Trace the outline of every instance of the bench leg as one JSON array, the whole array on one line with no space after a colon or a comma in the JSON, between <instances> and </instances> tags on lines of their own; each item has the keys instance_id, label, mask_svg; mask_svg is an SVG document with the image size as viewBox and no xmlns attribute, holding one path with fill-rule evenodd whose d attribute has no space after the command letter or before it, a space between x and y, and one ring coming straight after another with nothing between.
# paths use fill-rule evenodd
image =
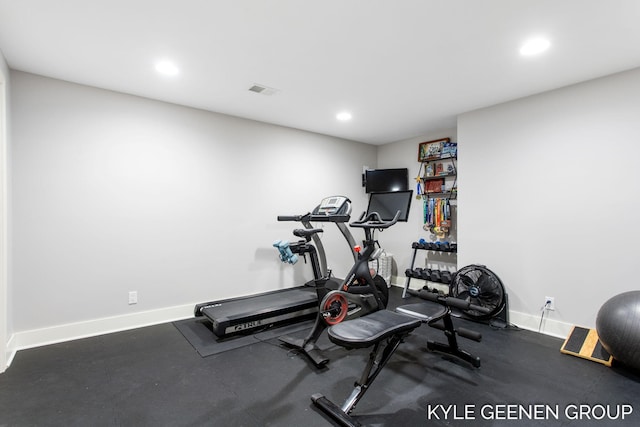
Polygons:
<instances>
[{"instance_id":1,"label":"bench leg","mask_svg":"<svg viewBox=\"0 0 640 427\"><path fill-rule=\"evenodd\" d=\"M427 348L433 351L437 351L453 355L471 364L478 369L481 365L481 361L480 357L475 356L466 351L459 348L456 336L457 334L476 341L481 341L481 335L475 332L466 330L462 328L456 330L453 324L450 314L448 314L442 318L442 323L438 324L439 323L430 324L430 326L443 330L448 340L448 344L431 341L427 341Z\"/></svg>"},{"instance_id":2,"label":"bench leg","mask_svg":"<svg viewBox=\"0 0 640 427\"><path fill-rule=\"evenodd\" d=\"M342 426L351 427L358 427L362 425L357 421L347 414L340 408L321 394L315 394L311 396L311 398L314 404L320 408L323 412L331 416L335 420Z\"/></svg>"},{"instance_id":3,"label":"bench leg","mask_svg":"<svg viewBox=\"0 0 640 427\"><path fill-rule=\"evenodd\" d=\"M382 346L380 342L375 344L369 356L369 360L360 378L350 395L340 408L321 394L313 394L312 399L313 403L339 423L344 426L359 426L360 424L350 416L356 405L364 395L371 385L398 347L408 333L404 333L393 336L387 340L386 345Z\"/></svg>"}]
</instances>

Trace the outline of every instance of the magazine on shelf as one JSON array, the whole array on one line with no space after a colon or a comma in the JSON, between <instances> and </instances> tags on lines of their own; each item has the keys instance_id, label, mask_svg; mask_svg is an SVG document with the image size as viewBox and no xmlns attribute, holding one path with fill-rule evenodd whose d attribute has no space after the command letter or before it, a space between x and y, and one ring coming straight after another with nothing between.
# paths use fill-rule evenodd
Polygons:
<instances>
[{"instance_id":1,"label":"magazine on shelf","mask_svg":"<svg viewBox=\"0 0 640 427\"><path fill-rule=\"evenodd\" d=\"M442 157L440 158L456 157L457 155L457 143L453 142L445 142L442 147L440 156Z\"/></svg>"}]
</instances>

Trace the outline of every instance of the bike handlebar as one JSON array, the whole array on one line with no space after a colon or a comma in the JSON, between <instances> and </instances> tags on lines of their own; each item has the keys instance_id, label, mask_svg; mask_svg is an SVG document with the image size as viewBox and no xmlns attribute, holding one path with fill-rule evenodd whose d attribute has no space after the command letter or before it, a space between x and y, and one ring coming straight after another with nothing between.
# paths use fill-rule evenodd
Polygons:
<instances>
[{"instance_id":1,"label":"bike handlebar","mask_svg":"<svg viewBox=\"0 0 640 427\"><path fill-rule=\"evenodd\" d=\"M388 221L382 219L378 212L372 212L367 215L367 212L363 212L359 219L348 224L353 227L364 228L369 228L384 229L389 227L393 225L397 222L401 212L399 209L392 220Z\"/></svg>"}]
</instances>

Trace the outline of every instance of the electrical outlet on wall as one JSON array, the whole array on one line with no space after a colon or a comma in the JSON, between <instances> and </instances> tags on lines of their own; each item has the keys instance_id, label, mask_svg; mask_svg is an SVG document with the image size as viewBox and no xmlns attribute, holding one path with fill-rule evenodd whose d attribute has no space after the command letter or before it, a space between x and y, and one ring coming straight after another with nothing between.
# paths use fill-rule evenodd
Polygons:
<instances>
[{"instance_id":1,"label":"electrical outlet on wall","mask_svg":"<svg viewBox=\"0 0 640 427\"><path fill-rule=\"evenodd\" d=\"M129 291L128 298L128 304L130 305L137 304L138 300L137 302L138 298L137 291Z\"/></svg>"},{"instance_id":2,"label":"electrical outlet on wall","mask_svg":"<svg viewBox=\"0 0 640 427\"><path fill-rule=\"evenodd\" d=\"M545 299L544 306L543 306L545 310L555 311L555 299L554 297L546 296Z\"/></svg>"}]
</instances>

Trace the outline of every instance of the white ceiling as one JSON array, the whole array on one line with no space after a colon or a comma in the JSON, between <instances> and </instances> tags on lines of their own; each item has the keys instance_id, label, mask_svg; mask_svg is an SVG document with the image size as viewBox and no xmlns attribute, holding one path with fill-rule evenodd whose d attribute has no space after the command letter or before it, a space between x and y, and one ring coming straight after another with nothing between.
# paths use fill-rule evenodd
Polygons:
<instances>
[{"instance_id":1,"label":"white ceiling","mask_svg":"<svg viewBox=\"0 0 640 427\"><path fill-rule=\"evenodd\" d=\"M373 144L383 144L455 127L456 114L640 66L640 0L299 0L0 0L0 49L11 68L78 83ZM550 38L552 48L538 57L521 57L518 51L522 41L536 34ZM181 71L176 77L161 76L153 69L156 61L165 57L174 61ZM255 83L281 90L270 97L247 90ZM351 111L354 119L346 123L336 121L335 114L344 109Z\"/></svg>"}]
</instances>

